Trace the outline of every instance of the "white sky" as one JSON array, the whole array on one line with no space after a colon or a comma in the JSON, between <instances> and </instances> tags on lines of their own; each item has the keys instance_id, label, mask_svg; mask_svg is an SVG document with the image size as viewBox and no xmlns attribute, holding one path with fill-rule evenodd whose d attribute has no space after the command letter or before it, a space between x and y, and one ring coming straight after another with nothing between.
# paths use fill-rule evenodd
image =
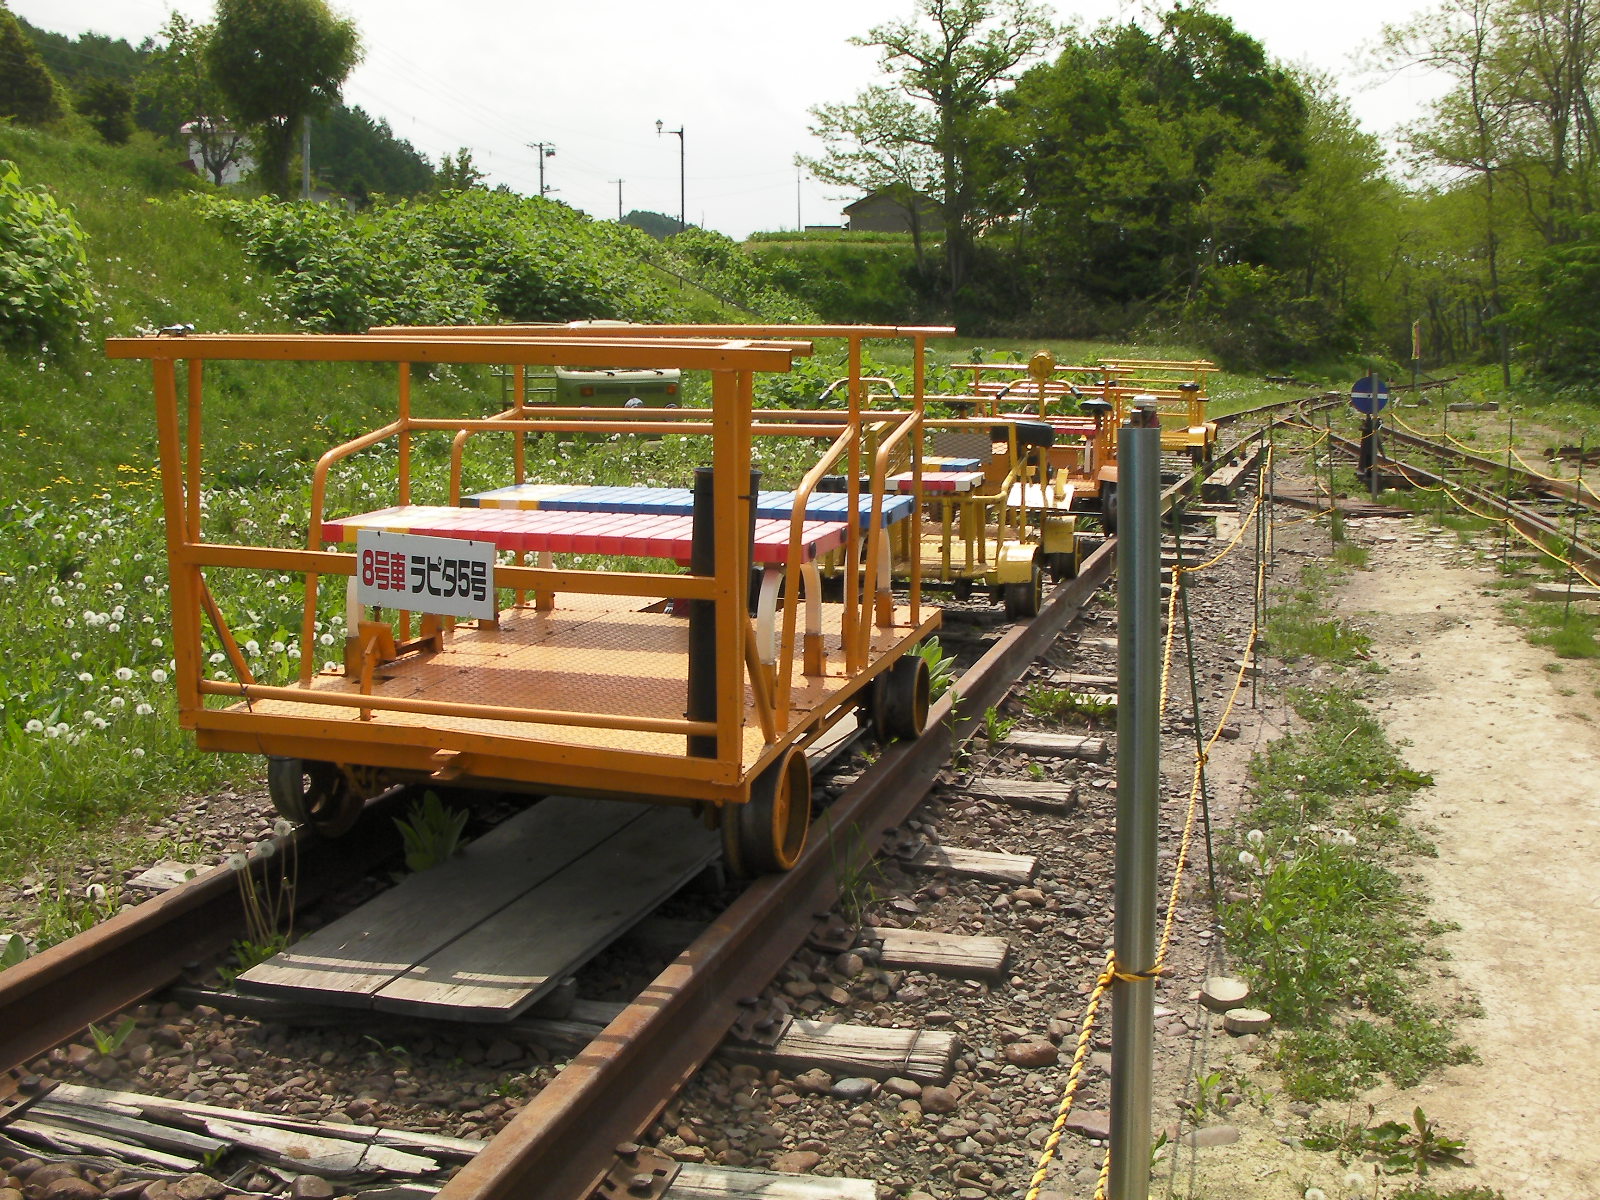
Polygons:
<instances>
[{"instance_id":1,"label":"white sky","mask_svg":"<svg viewBox=\"0 0 1600 1200\"><path fill-rule=\"evenodd\" d=\"M679 140L657 136L655 122L684 131L688 220L739 238L754 230L793 229L798 215L805 224L837 224L844 196L808 178L797 186L796 153L815 155L821 148L808 133L808 107L847 100L879 78L874 52L847 44L848 37L914 12L913 0L812 0L779 6L768 0L591 0L579 4L503 0L332 0L359 26L367 54L345 85L344 100L380 118L434 161L464 145L490 180L530 195L538 190L537 141L555 146L544 176L553 196L600 217L616 218L619 178L623 208L678 214ZM1384 23L1408 19L1426 0L1345 0L1340 5L1296 0L1216 0L1213 7L1260 41L1274 58L1334 73L1363 125L1380 135L1413 116L1441 85L1412 71L1390 78L1365 69ZM173 7L200 21L212 18L211 0L10 0L10 9L37 26L72 36L89 30L137 42L157 32ZM1139 11L1124 0L1055 0L1059 17L1085 25Z\"/></svg>"}]
</instances>

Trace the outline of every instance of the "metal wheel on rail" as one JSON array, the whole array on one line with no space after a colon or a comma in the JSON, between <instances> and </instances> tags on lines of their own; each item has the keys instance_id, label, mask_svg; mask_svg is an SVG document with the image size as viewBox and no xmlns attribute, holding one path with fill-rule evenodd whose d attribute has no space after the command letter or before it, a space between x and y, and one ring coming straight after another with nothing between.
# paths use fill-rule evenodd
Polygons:
<instances>
[{"instance_id":1,"label":"metal wheel on rail","mask_svg":"<svg viewBox=\"0 0 1600 1200\"><path fill-rule=\"evenodd\" d=\"M355 824L365 804L365 798L355 792L342 769L333 763L270 755L266 761L269 795L274 807L280 814L296 824L308 825L324 837L336 837L346 832Z\"/></svg>"},{"instance_id":2,"label":"metal wheel on rail","mask_svg":"<svg viewBox=\"0 0 1600 1200\"><path fill-rule=\"evenodd\" d=\"M1031 576L1027 581L1003 585L1003 599L1006 616L1012 620L1030 618L1038 614L1042 603L1044 580L1044 570L1041 556L1036 553L1032 557Z\"/></svg>"},{"instance_id":3,"label":"metal wheel on rail","mask_svg":"<svg viewBox=\"0 0 1600 1200\"><path fill-rule=\"evenodd\" d=\"M879 677L882 687L874 713L874 728L881 740L911 740L919 737L925 728L931 697L930 669L927 662L920 654L906 653Z\"/></svg>"},{"instance_id":4,"label":"metal wheel on rail","mask_svg":"<svg viewBox=\"0 0 1600 1200\"><path fill-rule=\"evenodd\" d=\"M1108 535L1115 533L1117 524L1117 486L1115 482L1102 482L1100 492L1100 501L1101 521L1103 528Z\"/></svg>"},{"instance_id":5,"label":"metal wheel on rail","mask_svg":"<svg viewBox=\"0 0 1600 1200\"><path fill-rule=\"evenodd\" d=\"M723 805L722 818L724 860L731 874L745 878L792 869L804 848L811 818L811 784L809 763L802 749L791 747L780 759L766 768L754 781L748 803Z\"/></svg>"}]
</instances>

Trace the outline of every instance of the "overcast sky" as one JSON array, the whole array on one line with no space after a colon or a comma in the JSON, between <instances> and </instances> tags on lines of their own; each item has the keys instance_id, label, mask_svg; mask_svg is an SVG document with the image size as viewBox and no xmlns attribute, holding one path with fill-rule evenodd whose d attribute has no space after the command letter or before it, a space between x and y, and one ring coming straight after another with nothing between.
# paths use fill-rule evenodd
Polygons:
<instances>
[{"instance_id":1,"label":"overcast sky","mask_svg":"<svg viewBox=\"0 0 1600 1200\"><path fill-rule=\"evenodd\" d=\"M531 195L539 186L537 142L556 149L545 161L545 182L553 196L600 217L617 217L619 184L622 207L678 214L680 139L655 131L683 129L688 220L742 239L751 231L840 222L839 206L853 199L810 179L798 180L793 157L821 150L808 132L809 106L848 100L879 77L874 53L847 42L875 25L912 14L914 0L814 0L782 6L764 0L529 2L512 0L333 0L360 28L366 56L345 84L344 100L380 118L434 161L464 145L490 180ZM1313 66L1337 76L1363 125L1380 135L1413 116L1440 85L1415 71L1388 77L1368 69L1383 23L1405 20L1424 0L1349 0L1336 4L1289 0L1218 0L1212 4L1284 62ZM173 7L198 20L212 19L212 0L9 0L11 10L43 28L70 35L91 30L137 42L157 32ZM1087 25L1137 12L1140 6L1112 0L1055 3L1060 19Z\"/></svg>"}]
</instances>

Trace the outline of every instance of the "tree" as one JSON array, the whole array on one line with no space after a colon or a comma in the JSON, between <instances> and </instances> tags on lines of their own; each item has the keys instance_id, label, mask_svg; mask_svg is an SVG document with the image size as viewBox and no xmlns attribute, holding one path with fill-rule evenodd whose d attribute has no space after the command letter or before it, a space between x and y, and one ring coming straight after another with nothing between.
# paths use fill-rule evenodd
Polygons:
<instances>
[{"instance_id":1,"label":"tree","mask_svg":"<svg viewBox=\"0 0 1600 1200\"><path fill-rule=\"evenodd\" d=\"M479 187L486 176L473 165L471 151L466 147L461 147L453 160L447 153L442 159L433 181L437 192L464 191Z\"/></svg>"},{"instance_id":2,"label":"tree","mask_svg":"<svg viewBox=\"0 0 1600 1200\"><path fill-rule=\"evenodd\" d=\"M140 80L140 96L159 117L165 136L178 138L185 129L198 148L203 169L219 187L228 168L241 162L249 147L244 132L225 118L223 97L210 72L207 55L214 29L211 25L195 24L174 10L161 32L162 43L153 46L150 65Z\"/></svg>"},{"instance_id":3,"label":"tree","mask_svg":"<svg viewBox=\"0 0 1600 1200\"><path fill-rule=\"evenodd\" d=\"M415 195L426 191L433 185L434 168L408 141L396 138L386 119L375 120L361 108L341 105L313 125L317 177L325 183L362 203L373 192L393 197Z\"/></svg>"},{"instance_id":4,"label":"tree","mask_svg":"<svg viewBox=\"0 0 1600 1200\"><path fill-rule=\"evenodd\" d=\"M117 145L125 144L134 132L133 111L133 93L127 85L111 79L98 78L89 80L81 85L75 104L76 110L85 117L107 143Z\"/></svg>"},{"instance_id":5,"label":"tree","mask_svg":"<svg viewBox=\"0 0 1600 1200\"><path fill-rule=\"evenodd\" d=\"M259 160L268 188L280 196L288 194L294 138L304 120L326 111L338 100L341 84L362 56L358 33L353 21L335 16L323 0L218 0L215 26L206 52L210 73L227 102L232 117L257 129Z\"/></svg>"},{"instance_id":6,"label":"tree","mask_svg":"<svg viewBox=\"0 0 1600 1200\"><path fill-rule=\"evenodd\" d=\"M966 284L977 223L968 155L969 141L980 113L990 102L998 84L1011 80L1019 65L1046 52L1057 37L1057 29L1043 10L1028 0L917 0L916 16L876 27L852 43L879 49L881 70L893 77L900 92L930 108L933 127L932 149L939 160L940 194L946 225L946 262L952 305Z\"/></svg>"},{"instance_id":7,"label":"tree","mask_svg":"<svg viewBox=\"0 0 1600 1200\"><path fill-rule=\"evenodd\" d=\"M1161 14L1154 28L1106 23L1087 35L1070 38L1056 61L1033 67L1001 100L981 163L990 190L994 209L1003 201L1014 206L1006 215L1029 222L1032 249L1027 266L1042 293L1061 299L1058 308L1096 325L1134 324L1141 313L1159 305L1190 320L1220 294L1209 284L1216 272L1232 272L1226 307L1238 313L1244 292L1257 296L1264 311L1289 285L1282 278L1302 254L1302 235L1285 213L1305 169L1306 101L1294 79L1268 61L1260 44L1202 6L1179 5Z\"/></svg>"},{"instance_id":8,"label":"tree","mask_svg":"<svg viewBox=\"0 0 1600 1200\"><path fill-rule=\"evenodd\" d=\"M14 118L23 124L45 124L63 116L55 82L31 40L25 36L16 18L0 3L0 62L6 65L0 73L0 118Z\"/></svg>"},{"instance_id":9,"label":"tree","mask_svg":"<svg viewBox=\"0 0 1600 1200\"><path fill-rule=\"evenodd\" d=\"M940 180L940 160L937 150L938 125L932 113L893 89L876 85L863 91L853 103L815 106L810 110L815 122L809 131L825 143L827 152L819 158L799 157L798 162L823 182L870 194L882 192L906 208L919 275L925 269L921 232L923 198L937 190Z\"/></svg>"}]
</instances>

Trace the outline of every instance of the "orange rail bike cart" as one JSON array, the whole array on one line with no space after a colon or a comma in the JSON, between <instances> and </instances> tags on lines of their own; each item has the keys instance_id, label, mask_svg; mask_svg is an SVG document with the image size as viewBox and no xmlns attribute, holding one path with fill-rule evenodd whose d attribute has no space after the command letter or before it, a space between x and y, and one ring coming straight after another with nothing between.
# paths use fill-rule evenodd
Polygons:
<instances>
[{"instance_id":1,"label":"orange rail bike cart","mask_svg":"<svg viewBox=\"0 0 1600 1200\"><path fill-rule=\"evenodd\" d=\"M811 815L806 747L848 708L866 707L892 736L916 736L928 712L927 666L913 648L938 626L938 611L874 588L847 588L842 602L822 603L814 559L838 547L859 560L862 579L887 577L889 456L922 438L921 395L908 411L881 414L862 407L859 383L846 410L773 421L751 405L756 373L787 371L810 343L690 328L640 337L616 328L588 336L520 336L471 330L353 335L162 335L107 340L109 356L152 360L166 519L180 720L204 749L267 754L271 795L280 812L334 834L350 826L366 799L394 783L432 781L442 785L617 796L690 806L720 821L729 865L745 874L790 867L799 857ZM312 474L306 550L209 542L203 533L202 380L224 360L395 364L398 402L393 420L320 456ZM712 462L699 470L688 514L594 513L412 504L413 446L428 435L453 437L451 499L459 500L459 446L470 435L512 435L518 484L524 484L524 439L534 433L708 437ZM423 418L411 411L413 365L595 366L705 370L711 377L710 408L621 410L522 406L485 418ZM301 574L305 591L299 679L279 687L256 681L206 577L227 570ZM396 447L394 505L370 513L325 513L329 468L386 441ZM750 457L754 437L800 437L821 448L782 519L760 515ZM344 669L317 670L315 632L319 604L343 598L350 608ZM863 482L839 520L815 519L813 497L822 476L842 468ZM638 555L690 566L688 572L563 568L555 554ZM231 670L209 679L203 668L207 623ZM751 577L762 571L761 628L751 620Z\"/></svg>"}]
</instances>

